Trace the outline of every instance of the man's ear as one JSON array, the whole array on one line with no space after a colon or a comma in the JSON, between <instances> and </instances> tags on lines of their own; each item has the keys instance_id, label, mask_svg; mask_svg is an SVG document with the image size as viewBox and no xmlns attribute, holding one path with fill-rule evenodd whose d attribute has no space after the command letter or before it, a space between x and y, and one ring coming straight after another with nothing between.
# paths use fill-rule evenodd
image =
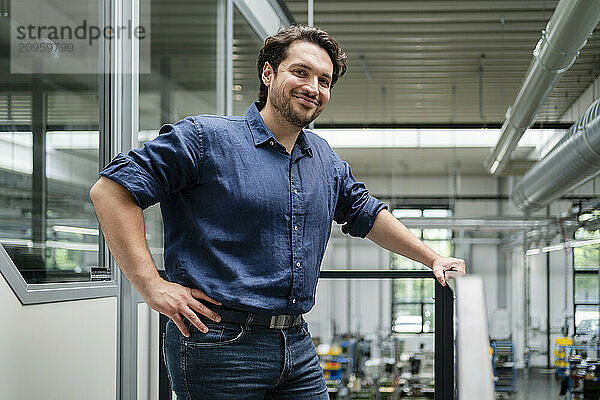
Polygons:
<instances>
[{"instance_id":1,"label":"man's ear","mask_svg":"<svg viewBox=\"0 0 600 400\"><path fill-rule=\"evenodd\" d=\"M262 77L261 75L262 81L265 85L265 86L269 87L275 73L273 68L269 62L265 62L263 66Z\"/></svg>"}]
</instances>

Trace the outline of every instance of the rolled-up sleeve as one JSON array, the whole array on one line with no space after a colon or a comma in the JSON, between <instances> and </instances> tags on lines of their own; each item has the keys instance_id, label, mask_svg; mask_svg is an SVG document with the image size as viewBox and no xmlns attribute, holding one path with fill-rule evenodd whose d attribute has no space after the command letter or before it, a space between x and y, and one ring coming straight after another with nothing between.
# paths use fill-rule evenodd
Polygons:
<instances>
[{"instance_id":1,"label":"rolled-up sleeve","mask_svg":"<svg viewBox=\"0 0 600 400\"><path fill-rule=\"evenodd\" d=\"M161 127L159 134L155 139L144 144L142 148L130 151L127 155L119 153L99 174L120 184L130 192L140 207L144 209L164 199L170 194L181 190L187 187L200 183L204 151L201 132L192 116L188 117L174 124L167 124Z\"/></svg>"},{"instance_id":2,"label":"rolled-up sleeve","mask_svg":"<svg viewBox=\"0 0 600 400\"><path fill-rule=\"evenodd\" d=\"M340 224L344 224L341 231L352 236L364 238L370 231L379 212L388 206L371 195L369 193L364 183L356 181L352 174L349 164L335 155L335 157L340 175L339 193L334 216L334 220Z\"/></svg>"}]
</instances>

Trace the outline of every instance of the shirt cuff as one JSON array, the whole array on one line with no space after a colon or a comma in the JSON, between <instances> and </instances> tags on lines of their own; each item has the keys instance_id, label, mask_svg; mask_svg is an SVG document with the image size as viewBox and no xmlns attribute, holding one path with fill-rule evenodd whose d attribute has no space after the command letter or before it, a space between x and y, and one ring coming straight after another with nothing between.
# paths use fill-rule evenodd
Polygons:
<instances>
[{"instance_id":1,"label":"shirt cuff","mask_svg":"<svg viewBox=\"0 0 600 400\"><path fill-rule=\"evenodd\" d=\"M342 232L349 235L357 237L365 238L370 231L374 223L378 213L383 209L388 209L388 205L387 205L371 195L367 195L369 196L360 213L352 223L347 223L342 226Z\"/></svg>"},{"instance_id":2,"label":"shirt cuff","mask_svg":"<svg viewBox=\"0 0 600 400\"><path fill-rule=\"evenodd\" d=\"M140 208L144 209L158 202L160 198L160 191L156 182L140 167L136 163L123 153L119 153L113 160L100 171L100 175L112 180L122 186L131 193L134 199Z\"/></svg>"}]
</instances>

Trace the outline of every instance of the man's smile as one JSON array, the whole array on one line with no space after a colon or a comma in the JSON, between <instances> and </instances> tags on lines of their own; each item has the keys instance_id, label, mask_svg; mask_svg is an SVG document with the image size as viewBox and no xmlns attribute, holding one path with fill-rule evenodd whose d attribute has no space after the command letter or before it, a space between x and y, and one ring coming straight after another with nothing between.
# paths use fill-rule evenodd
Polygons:
<instances>
[{"instance_id":1,"label":"man's smile","mask_svg":"<svg viewBox=\"0 0 600 400\"><path fill-rule=\"evenodd\" d=\"M302 104L304 104L309 107L314 108L314 107L318 107L319 105L317 101L308 97L301 95L296 95L298 94L292 96L296 97Z\"/></svg>"}]
</instances>

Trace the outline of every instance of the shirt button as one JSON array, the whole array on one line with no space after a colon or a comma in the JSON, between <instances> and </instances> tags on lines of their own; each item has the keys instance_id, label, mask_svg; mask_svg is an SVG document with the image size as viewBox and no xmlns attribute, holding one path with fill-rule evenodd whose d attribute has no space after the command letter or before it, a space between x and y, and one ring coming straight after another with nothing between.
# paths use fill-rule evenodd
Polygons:
<instances>
[{"instance_id":1,"label":"shirt button","mask_svg":"<svg viewBox=\"0 0 600 400\"><path fill-rule=\"evenodd\" d=\"M296 299L293 299L292 302L293 303L295 304L296 303Z\"/></svg>"},{"instance_id":2,"label":"shirt button","mask_svg":"<svg viewBox=\"0 0 600 400\"><path fill-rule=\"evenodd\" d=\"M294 189L294 193L297 194L298 194L298 193L297 189Z\"/></svg>"},{"instance_id":3,"label":"shirt button","mask_svg":"<svg viewBox=\"0 0 600 400\"><path fill-rule=\"evenodd\" d=\"M297 262L296 265L298 267L300 267L301 264L299 263L301 262Z\"/></svg>"},{"instance_id":4,"label":"shirt button","mask_svg":"<svg viewBox=\"0 0 600 400\"><path fill-rule=\"evenodd\" d=\"M268 143L270 143L270 145L274 145L274 142L272 140Z\"/></svg>"},{"instance_id":5,"label":"shirt button","mask_svg":"<svg viewBox=\"0 0 600 400\"><path fill-rule=\"evenodd\" d=\"M298 231L296 230L298 230L298 226L294 226L294 230Z\"/></svg>"}]
</instances>

